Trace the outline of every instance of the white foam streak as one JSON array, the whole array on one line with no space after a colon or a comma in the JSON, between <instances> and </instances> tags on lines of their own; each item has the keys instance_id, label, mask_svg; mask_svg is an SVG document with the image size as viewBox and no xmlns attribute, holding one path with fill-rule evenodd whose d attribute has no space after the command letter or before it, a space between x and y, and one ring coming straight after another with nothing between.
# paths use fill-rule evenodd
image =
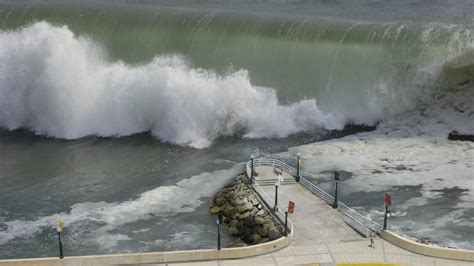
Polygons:
<instances>
[{"instance_id":1,"label":"white foam streak","mask_svg":"<svg viewBox=\"0 0 474 266\"><path fill-rule=\"evenodd\" d=\"M162 186L143 193L137 198L122 202L106 203L108 202L91 202L79 203L72 206L70 211L66 213L60 213L42 217L36 220L29 221L25 220L16 220L3 222L8 227L4 230L0 231L0 245L4 244L13 239L19 237L32 236L44 229L50 230L54 230L56 224L59 219L63 218L67 227L79 225L83 222L95 222L101 224L101 228L95 229L99 235L96 241L102 245L113 246L117 241L127 239L127 236L123 235L118 238L108 234L108 232L122 225L135 222L141 220L146 220L153 216L168 217L181 213L192 212L204 202L200 198L211 196L241 170L241 165L236 165L232 168L227 170L220 170L210 173L205 173L183 180L172 186ZM106 240L110 240L110 243L105 243Z\"/></svg>"},{"instance_id":2,"label":"white foam streak","mask_svg":"<svg viewBox=\"0 0 474 266\"><path fill-rule=\"evenodd\" d=\"M109 136L123 136L148 131L164 141L201 148L209 146L215 138L243 131L246 137L283 137L296 132L317 130L321 128L340 129L345 125L345 118L334 114L323 114L318 108L314 99L305 100L288 106L279 104L275 89L252 86L247 70L242 70L220 76L212 71L192 68L187 61L178 55L158 56L145 65L133 66L118 62L107 62L100 48L90 39L75 36L67 27L54 27L42 21L14 32L2 32L0 36L0 126L8 129L27 128L37 133L59 138L74 139L90 135Z\"/></svg>"}]
</instances>

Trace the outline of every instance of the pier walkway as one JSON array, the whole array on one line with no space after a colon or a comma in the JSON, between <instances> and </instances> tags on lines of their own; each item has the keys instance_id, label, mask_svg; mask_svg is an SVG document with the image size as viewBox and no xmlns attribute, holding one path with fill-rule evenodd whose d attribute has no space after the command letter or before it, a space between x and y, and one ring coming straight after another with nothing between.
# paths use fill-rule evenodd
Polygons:
<instances>
[{"instance_id":1,"label":"pier walkway","mask_svg":"<svg viewBox=\"0 0 474 266\"><path fill-rule=\"evenodd\" d=\"M437 258L421 255L404 250L380 238L375 238L373 247L370 246L370 240L362 236L344 222L342 213L332 207L301 185L295 182L292 176L284 172L285 183L278 188L278 202L281 209L286 209L289 200L295 201L295 212L289 216L294 226L294 234L290 245L282 250L259 256L241 259L212 261L179 264L169 263L169 265L258 265L332 265L343 262L370 262L391 263L399 265L433 266L466 265L473 265L473 262ZM258 174L255 179L260 188L269 196L274 197L276 176L271 166L256 166L255 170Z\"/></svg>"}]
</instances>

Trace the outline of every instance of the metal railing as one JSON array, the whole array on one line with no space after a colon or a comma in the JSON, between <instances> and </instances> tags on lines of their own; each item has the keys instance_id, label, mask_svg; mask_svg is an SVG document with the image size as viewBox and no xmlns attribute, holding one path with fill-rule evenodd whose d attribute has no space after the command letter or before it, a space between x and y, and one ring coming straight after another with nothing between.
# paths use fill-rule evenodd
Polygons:
<instances>
[{"instance_id":1,"label":"metal railing","mask_svg":"<svg viewBox=\"0 0 474 266\"><path fill-rule=\"evenodd\" d=\"M251 182L251 186L254 191L260 196L266 205L268 209L273 210L274 205L275 203L273 199L265 192L257 182ZM275 162L277 164L273 164L275 159L258 158L260 159L254 159L254 168L258 160L259 165L269 165L269 163L274 166L278 166L282 168L282 170L287 170L283 166L282 162ZM276 217L279 221L284 227L285 219L285 213L279 208L276 209L278 210L273 212ZM287 222L287 228L289 231L289 235L292 239L294 235L294 225L292 221L288 217ZM246 169L247 177L250 178L251 174L251 161L246 163Z\"/></svg>"},{"instance_id":2,"label":"metal railing","mask_svg":"<svg viewBox=\"0 0 474 266\"><path fill-rule=\"evenodd\" d=\"M371 234L371 232L379 233L384 229L381 225L357 212L353 209L349 207L344 203L338 200L338 209L354 223L358 225L356 229L365 235L366 234ZM277 159L269 158L257 158L253 159L254 167L263 166L276 166L293 176L296 176L297 170L293 167ZM300 184L304 187L327 203L331 205L334 203L334 197L323 190L305 178L300 173ZM251 161L246 162L246 172L248 177L250 178L251 172ZM257 186L261 191L257 191L258 193L262 193L267 197L269 201L273 204L273 202L269 196L257 185L259 184L254 184L253 186Z\"/></svg>"}]
</instances>

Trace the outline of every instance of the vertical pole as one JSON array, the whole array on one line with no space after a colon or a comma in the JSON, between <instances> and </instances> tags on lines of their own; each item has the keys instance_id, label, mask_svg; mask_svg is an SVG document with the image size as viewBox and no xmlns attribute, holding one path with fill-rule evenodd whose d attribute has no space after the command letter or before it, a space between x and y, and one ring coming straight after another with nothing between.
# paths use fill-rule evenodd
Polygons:
<instances>
[{"instance_id":1,"label":"vertical pole","mask_svg":"<svg viewBox=\"0 0 474 266\"><path fill-rule=\"evenodd\" d=\"M62 259L64 258L63 254L63 250L61 238L61 233L62 232L58 231L58 235L59 247L59 258Z\"/></svg>"},{"instance_id":2,"label":"vertical pole","mask_svg":"<svg viewBox=\"0 0 474 266\"><path fill-rule=\"evenodd\" d=\"M297 165L296 170L296 182L299 182L300 180L300 153L297 153L297 162L296 167Z\"/></svg>"},{"instance_id":3,"label":"vertical pole","mask_svg":"<svg viewBox=\"0 0 474 266\"><path fill-rule=\"evenodd\" d=\"M250 185L253 185L254 179L254 158L255 157L251 156L251 174L250 181Z\"/></svg>"},{"instance_id":4,"label":"vertical pole","mask_svg":"<svg viewBox=\"0 0 474 266\"><path fill-rule=\"evenodd\" d=\"M340 181L339 174L337 171L334 171L335 187L335 193L334 200L335 198L333 205L331 206L335 209L338 208L338 182Z\"/></svg>"},{"instance_id":5,"label":"vertical pole","mask_svg":"<svg viewBox=\"0 0 474 266\"><path fill-rule=\"evenodd\" d=\"M278 199L278 185L275 185L275 202L274 209L275 213L277 211Z\"/></svg>"},{"instance_id":6,"label":"vertical pole","mask_svg":"<svg viewBox=\"0 0 474 266\"><path fill-rule=\"evenodd\" d=\"M383 229L386 230L387 228L387 219L388 209L388 205L385 205L385 209L384 222Z\"/></svg>"},{"instance_id":7,"label":"vertical pole","mask_svg":"<svg viewBox=\"0 0 474 266\"><path fill-rule=\"evenodd\" d=\"M223 214L222 212L218 212L217 217L217 219L216 224L217 222L218 235L217 250L221 250L221 240L220 227L223 221L224 217L223 218Z\"/></svg>"},{"instance_id":8,"label":"vertical pole","mask_svg":"<svg viewBox=\"0 0 474 266\"><path fill-rule=\"evenodd\" d=\"M288 222L287 224L288 216L288 211L286 211L285 214L285 236L288 236L288 230L287 232L288 228Z\"/></svg>"},{"instance_id":9,"label":"vertical pole","mask_svg":"<svg viewBox=\"0 0 474 266\"><path fill-rule=\"evenodd\" d=\"M217 225L218 229L218 239L217 246L217 250L221 250L221 239L220 228L220 224Z\"/></svg>"}]
</instances>

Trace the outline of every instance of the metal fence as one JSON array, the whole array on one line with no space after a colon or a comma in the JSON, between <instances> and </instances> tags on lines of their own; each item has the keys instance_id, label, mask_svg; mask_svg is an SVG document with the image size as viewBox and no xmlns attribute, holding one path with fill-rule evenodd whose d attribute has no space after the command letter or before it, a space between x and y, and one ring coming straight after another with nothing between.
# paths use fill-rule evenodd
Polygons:
<instances>
[{"instance_id":1,"label":"metal fence","mask_svg":"<svg viewBox=\"0 0 474 266\"><path fill-rule=\"evenodd\" d=\"M359 232L368 237L375 233L379 233L384 229L381 225L362 215L346 205L346 204L338 200L338 208L346 217L346 222ZM297 170L293 167L280 160L271 158L257 158L253 159L254 167L263 166L267 166L278 167L293 176L296 176ZM304 187L327 203L331 205L334 203L334 197L317 186L300 174L300 184ZM269 196L256 184L254 184L255 190L264 197L273 204L273 202ZM251 175L251 166L252 162L251 160L246 163L246 172L249 179Z\"/></svg>"},{"instance_id":2,"label":"metal fence","mask_svg":"<svg viewBox=\"0 0 474 266\"><path fill-rule=\"evenodd\" d=\"M273 209L275 203L273 199L255 182L251 182L251 186L254 190L263 200L267 207L271 210ZM285 221L285 214L279 207L274 213L277 219L284 225ZM287 222L287 228L289 231L289 235L292 239L294 235L294 225L292 221L288 217ZM268 165L268 163L272 163L276 160L272 159L259 158L254 160L254 167L256 166L255 163L257 160L261 165ZM246 163L246 169L247 177L250 178L251 174L251 161ZM278 166L283 170L287 170L281 162L277 160L276 164L270 164ZM260 159L273 160L271 161L264 161ZM295 175L296 172L293 168ZM261 162L266 162L263 164Z\"/></svg>"}]
</instances>

